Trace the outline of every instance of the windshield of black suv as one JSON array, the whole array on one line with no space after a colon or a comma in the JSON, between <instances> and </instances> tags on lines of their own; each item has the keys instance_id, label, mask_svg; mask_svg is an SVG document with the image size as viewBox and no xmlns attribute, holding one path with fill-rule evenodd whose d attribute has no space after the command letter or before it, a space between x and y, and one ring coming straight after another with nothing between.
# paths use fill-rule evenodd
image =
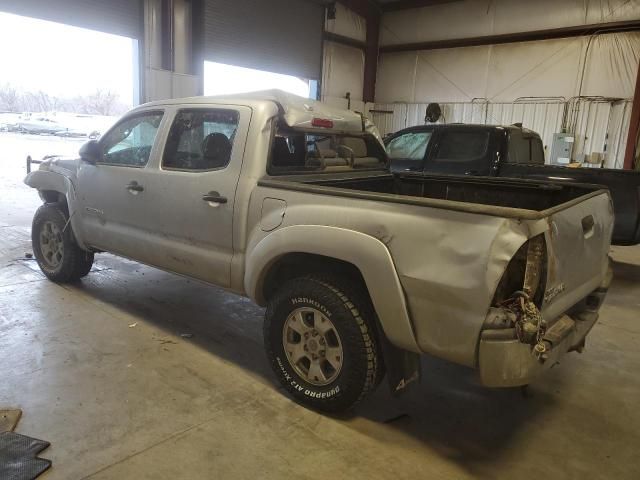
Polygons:
<instances>
[{"instance_id":1,"label":"windshield of black suv","mask_svg":"<svg viewBox=\"0 0 640 480\"><path fill-rule=\"evenodd\" d=\"M387 158L383 147L377 139L371 134L348 133L327 133L315 131L309 132L279 127L273 140L269 164L268 172L273 175L312 171L316 172L323 171L332 172L346 170L380 169L386 167Z\"/></svg>"}]
</instances>

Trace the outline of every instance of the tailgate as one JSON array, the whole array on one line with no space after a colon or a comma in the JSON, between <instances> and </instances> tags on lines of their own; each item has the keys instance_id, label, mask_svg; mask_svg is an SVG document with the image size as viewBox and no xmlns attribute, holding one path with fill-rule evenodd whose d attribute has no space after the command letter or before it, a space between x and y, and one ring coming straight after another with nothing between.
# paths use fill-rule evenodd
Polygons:
<instances>
[{"instance_id":1,"label":"tailgate","mask_svg":"<svg viewBox=\"0 0 640 480\"><path fill-rule=\"evenodd\" d=\"M552 320L580 301L604 282L608 271L608 256L614 219L612 207L608 193L603 192L550 215L547 220L550 228L546 236L548 259L547 281L542 312L547 319Z\"/></svg>"}]
</instances>

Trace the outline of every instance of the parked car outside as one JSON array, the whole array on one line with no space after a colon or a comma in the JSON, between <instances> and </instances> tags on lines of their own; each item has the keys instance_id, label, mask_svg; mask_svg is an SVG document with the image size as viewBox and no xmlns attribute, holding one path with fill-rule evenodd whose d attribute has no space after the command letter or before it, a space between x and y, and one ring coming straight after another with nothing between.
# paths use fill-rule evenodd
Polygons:
<instances>
[{"instance_id":1,"label":"parked car outside","mask_svg":"<svg viewBox=\"0 0 640 480\"><path fill-rule=\"evenodd\" d=\"M37 118L24 119L20 120L17 125L20 131L31 134L55 134L65 130L64 126L55 121L45 117L35 117Z\"/></svg>"}]
</instances>

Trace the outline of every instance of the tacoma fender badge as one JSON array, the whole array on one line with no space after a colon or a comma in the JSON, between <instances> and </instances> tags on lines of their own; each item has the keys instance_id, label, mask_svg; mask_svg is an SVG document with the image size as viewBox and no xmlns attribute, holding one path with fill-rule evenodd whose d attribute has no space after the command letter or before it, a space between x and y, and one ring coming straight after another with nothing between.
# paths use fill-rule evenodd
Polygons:
<instances>
[{"instance_id":1,"label":"tacoma fender badge","mask_svg":"<svg viewBox=\"0 0 640 480\"><path fill-rule=\"evenodd\" d=\"M89 213L100 215L104 215L104 212L101 210L95 208L89 207L85 207L85 210Z\"/></svg>"},{"instance_id":2,"label":"tacoma fender badge","mask_svg":"<svg viewBox=\"0 0 640 480\"><path fill-rule=\"evenodd\" d=\"M546 303L550 301L561 293L565 290L565 283L561 283L549 289L545 292L544 299L545 303Z\"/></svg>"}]
</instances>

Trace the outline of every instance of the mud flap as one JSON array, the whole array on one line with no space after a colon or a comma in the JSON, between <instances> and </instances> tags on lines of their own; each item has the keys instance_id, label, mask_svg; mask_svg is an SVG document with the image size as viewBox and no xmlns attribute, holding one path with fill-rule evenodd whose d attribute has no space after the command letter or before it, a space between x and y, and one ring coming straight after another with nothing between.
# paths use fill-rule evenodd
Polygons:
<instances>
[{"instance_id":1,"label":"mud flap","mask_svg":"<svg viewBox=\"0 0 640 480\"><path fill-rule=\"evenodd\" d=\"M390 390L394 396L400 395L406 391L410 385L419 383L421 376L420 355L397 347L391 344L388 340L385 335L382 335L382 348Z\"/></svg>"}]
</instances>

